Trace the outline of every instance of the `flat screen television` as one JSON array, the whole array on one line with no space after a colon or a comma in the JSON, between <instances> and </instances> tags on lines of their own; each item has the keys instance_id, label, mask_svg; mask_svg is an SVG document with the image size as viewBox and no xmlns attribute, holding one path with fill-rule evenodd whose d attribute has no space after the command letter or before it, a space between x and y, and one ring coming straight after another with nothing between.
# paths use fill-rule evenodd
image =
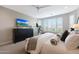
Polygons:
<instances>
[{"instance_id":1,"label":"flat screen television","mask_svg":"<svg viewBox=\"0 0 79 59\"><path fill-rule=\"evenodd\" d=\"M19 27L28 27L29 25L29 20L18 18L16 18L16 26Z\"/></svg>"}]
</instances>

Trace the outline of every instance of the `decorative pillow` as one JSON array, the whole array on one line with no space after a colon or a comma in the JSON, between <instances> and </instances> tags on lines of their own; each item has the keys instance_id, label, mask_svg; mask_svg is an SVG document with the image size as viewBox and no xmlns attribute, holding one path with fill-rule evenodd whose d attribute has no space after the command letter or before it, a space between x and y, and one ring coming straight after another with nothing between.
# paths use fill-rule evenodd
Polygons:
<instances>
[{"instance_id":1,"label":"decorative pillow","mask_svg":"<svg viewBox=\"0 0 79 59\"><path fill-rule=\"evenodd\" d=\"M60 40L65 42L66 37L70 34L69 33L67 30L63 32L65 33L62 34L62 36Z\"/></svg>"},{"instance_id":2,"label":"decorative pillow","mask_svg":"<svg viewBox=\"0 0 79 59\"><path fill-rule=\"evenodd\" d=\"M69 48L70 50L72 49L76 49L79 45L79 34L72 34L68 35L68 36L65 41L65 44L68 50Z\"/></svg>"},{"instance_id":3,"label":"decorative pillow","mask_svg":"<svg viewBox=\"0 0 79 59\"><path fill-rule=\"evenodd\" d=\"M50 40L51 44L56 45L57 45L57 43L58 41L54 39L52 39Z\"/></svg>"}]
</instances>

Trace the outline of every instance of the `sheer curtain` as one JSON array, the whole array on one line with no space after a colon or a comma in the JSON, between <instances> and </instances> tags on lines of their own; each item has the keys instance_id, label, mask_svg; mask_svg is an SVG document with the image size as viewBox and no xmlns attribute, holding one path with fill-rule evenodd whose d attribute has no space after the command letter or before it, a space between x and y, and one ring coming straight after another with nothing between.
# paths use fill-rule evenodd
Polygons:
<instances>
[{"instance_id":1,"label":"sheer curtain","mask_svg":"<svg viewBox=\"0 0 79 59\"><path fill-rule=\"evenodd\" d=\"M63 18L61 17L59 17L55 20L57 20L57 25L56 32L58 33L62 33L63 31Z\"/></svg>"},{"instance_id":2,"label":"sheer curtain","mask_svg":"<svg viewBox=\"0 0 79 59\"><path fill-rule=\"evenodd\" d=\"M56 17L58 18L54 18L42 19L41 21L41 25L44 31L57 33L62 33L63 31L63 18L61 17Z\"/></svg>"},{"instance_id":3,"label":"sheer curtain","mask_svg":"<svg viewBox=\"0 0 79 59\"><path fill-rule=\"evenodd\" d=\"M71 28L75 23L75 15L70 15L69 20L69 28Z\"/></svg>"}]
</instances>

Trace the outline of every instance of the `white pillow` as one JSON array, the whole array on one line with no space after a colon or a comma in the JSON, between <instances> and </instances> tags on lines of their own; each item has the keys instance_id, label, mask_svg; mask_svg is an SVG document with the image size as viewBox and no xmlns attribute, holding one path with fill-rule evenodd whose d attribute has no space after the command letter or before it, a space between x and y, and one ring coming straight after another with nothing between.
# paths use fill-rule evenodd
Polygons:
<instances>
[{"instance_id":1,"label":"white pillow","mask_svg":"<svg viewBox=\"0 0 79 59\"><path fill-rule=\"evenodd\" d=\"M65 41L65 44L68 50L69 48L70 50L72 49L76 49L79 45L79 34L72 34L68 35L68 36Z\"/></svg>"}]
</instances>

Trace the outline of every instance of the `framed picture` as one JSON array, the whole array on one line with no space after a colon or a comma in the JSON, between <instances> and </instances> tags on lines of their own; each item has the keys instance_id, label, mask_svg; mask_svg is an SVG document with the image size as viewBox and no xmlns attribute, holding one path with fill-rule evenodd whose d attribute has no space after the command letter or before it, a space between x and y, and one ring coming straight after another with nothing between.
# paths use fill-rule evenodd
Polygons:
<instances>
[{"instance_id":1,"label":"framed picture","mask_svg":"<svg viewBox=\"0 0 79 59\"><path fill-rule=\"evenodd\" d=\"M16 20L16 26L19 27L28 27L29 25L29 20L18 18Z\"/></svg>"}]
</instances>

